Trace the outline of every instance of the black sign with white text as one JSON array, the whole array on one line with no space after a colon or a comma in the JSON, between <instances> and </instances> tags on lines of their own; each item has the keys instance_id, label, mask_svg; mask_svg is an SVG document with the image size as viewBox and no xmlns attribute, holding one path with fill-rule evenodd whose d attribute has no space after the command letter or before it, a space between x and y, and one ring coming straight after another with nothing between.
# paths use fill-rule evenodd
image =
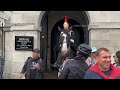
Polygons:
<instances>
[{"instance_id":1,"label":"black sign with white text","mask_svg":"<svg viewBox=\"0 0 120 90\"><path fill-rule=\"evenodd\" d=\"M15 36L15 50L33 50L33 48L34 38L31 36Z\"/></svg>"}]
</instances>

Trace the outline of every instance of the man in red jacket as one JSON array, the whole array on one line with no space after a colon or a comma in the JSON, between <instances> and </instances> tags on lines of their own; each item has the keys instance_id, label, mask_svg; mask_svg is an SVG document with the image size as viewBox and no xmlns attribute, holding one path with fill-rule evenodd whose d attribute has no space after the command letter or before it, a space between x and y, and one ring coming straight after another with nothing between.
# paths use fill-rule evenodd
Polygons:
<instances>
[{"instance_id":1,"label":"man in red jacket","mask_svg":"<svg viewBox=\"0 0 120 90\"><path fill-rule=\"evenodd\" d=\"M84 79L120 79L120 69L111 64L111 54L107 48L102 48L98 49L96 53L98 62L93 66L89 69L87 71L84 77Z\"/></svg>"}]
</instances>

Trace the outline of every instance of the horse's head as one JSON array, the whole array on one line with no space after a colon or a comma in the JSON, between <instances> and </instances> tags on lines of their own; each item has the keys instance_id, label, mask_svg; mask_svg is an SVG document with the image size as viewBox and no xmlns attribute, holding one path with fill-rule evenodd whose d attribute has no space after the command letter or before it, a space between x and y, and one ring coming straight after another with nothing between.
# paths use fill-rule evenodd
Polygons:
<instances>
[{"instance_id":1,"label":"horse's head","mask_svg":"<svg viewBox=\"0 0 120 90\"><path fill-rule=\"evenodd\" d=\"M60 48L62 55L66 55L67 54L69 49L68 49L70 46L71 39L72 40L71 38L73 31L72 32L72 27L69 29L61 29L59 26L58 28L60 32L60 37L59 41L61 49ZM74 42L74 40L72 41L73 42Z\"/></svg>"}]
</instances>

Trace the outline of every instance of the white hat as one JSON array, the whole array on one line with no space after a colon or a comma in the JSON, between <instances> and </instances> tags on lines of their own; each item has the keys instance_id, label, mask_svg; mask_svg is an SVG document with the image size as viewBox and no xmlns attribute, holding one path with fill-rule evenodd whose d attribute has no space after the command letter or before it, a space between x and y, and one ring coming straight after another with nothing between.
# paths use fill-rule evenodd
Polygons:
<instances>
[{"instance_id":1,"label":"white hat","mask_svg":"<svg viewBox=\"0 0 120 90\"><path fill-rule=\"evenodd\" d=\"M97 51L97 48L96 47L92 47L92 53Z\"/></svg>"}]
</instances>

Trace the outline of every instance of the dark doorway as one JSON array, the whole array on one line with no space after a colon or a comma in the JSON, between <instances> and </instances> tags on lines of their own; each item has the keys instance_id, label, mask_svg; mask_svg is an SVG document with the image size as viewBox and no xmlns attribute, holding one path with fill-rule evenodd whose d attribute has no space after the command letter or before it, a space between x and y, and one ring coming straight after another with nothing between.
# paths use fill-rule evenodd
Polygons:
<instances>
[{"instance_id":1,"label":"dark doorway","mask_svg":"<svg viewBox=\"0 0 120 90\"><path fill-rule=\"evenodd\" d=\"M87 16L85 12L83 11L46 11L42 17L41 23L40 27L41 26L40 38L40 42L41 56L44 61L45 68L46 68L50 69L50 65L54 63L55 61L53 52L53 48L58 42L60 31L59 33L58 26L62 28L63 28L63 26L64 20L63 20L65 15L66 15L70 18L69 19L70 26L73 26L73 30L77 38L78 39L76 43L79 45L81 43L85 43L89 44L89 36L88 27L87 27L89 23L88 17Z\"/></svg>"}]
</instances>

